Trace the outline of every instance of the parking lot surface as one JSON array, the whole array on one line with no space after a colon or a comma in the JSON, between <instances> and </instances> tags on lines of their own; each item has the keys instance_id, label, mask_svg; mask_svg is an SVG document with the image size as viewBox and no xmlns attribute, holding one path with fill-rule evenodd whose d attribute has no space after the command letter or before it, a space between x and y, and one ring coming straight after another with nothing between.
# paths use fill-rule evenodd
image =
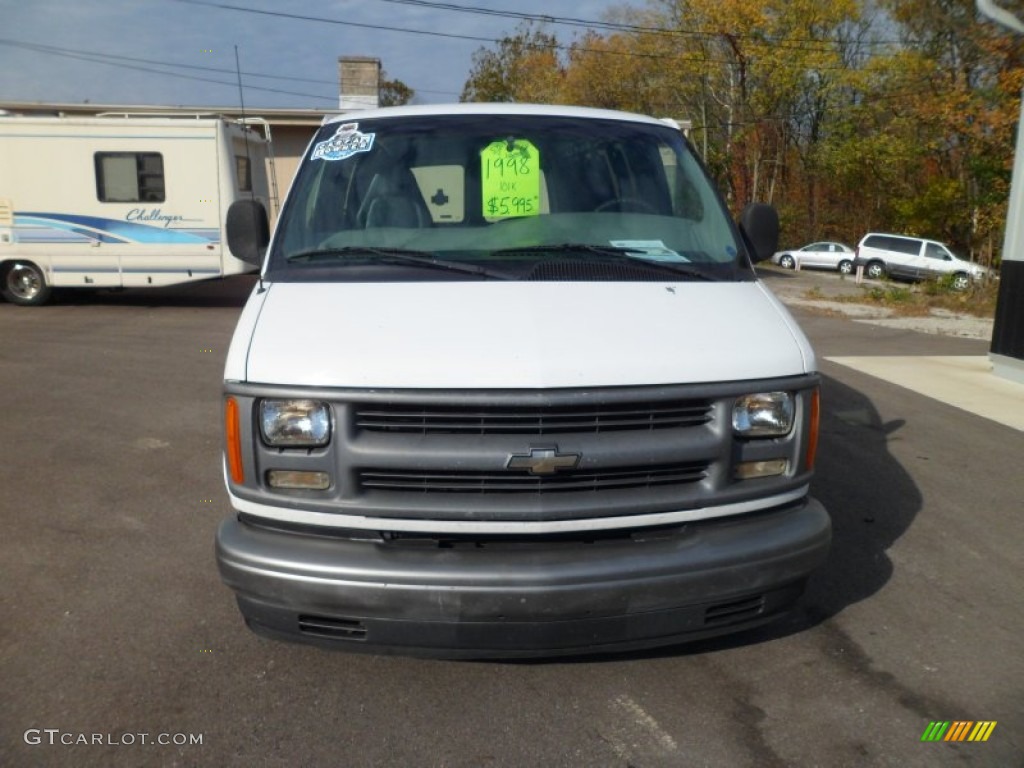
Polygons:
<instances>
[{"instance_id":1,"label":"parking lot surface","mask_svg":"<svg viewBox=\"0 0 1024 768\"><path fill-rule=\"evenodd\" d=\"M0 621L0 766L717 766L1016 766L1024 764L1024 580L1020 566L1024 433L826 359L872 355L983 356L987 343L854 323L845 318L796 313L822 360L824 414L814 492L832 514L835 532L831 556L793 615L771 626L728 638L642 654L526 663L449 662L331 652L259 639L245 628L213 562L213 531L229 510L221 476L221 372L231 333L252 278L173 289L71 295L51 306L27 309L0 303L0 382L5 420L1 454ZM986 742L921 741L933 721L996 721Z\"/></svg>"}]
</instances>

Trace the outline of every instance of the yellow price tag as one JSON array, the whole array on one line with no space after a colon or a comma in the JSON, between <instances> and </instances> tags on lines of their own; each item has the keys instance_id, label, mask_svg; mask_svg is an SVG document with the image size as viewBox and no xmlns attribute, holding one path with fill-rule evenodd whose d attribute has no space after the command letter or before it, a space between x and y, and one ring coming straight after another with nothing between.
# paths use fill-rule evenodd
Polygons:
<instances>
[{"instance_id":1,"label":"yellow price tag","mask_svg":"<svg viewBox=\"0 0 1024 768\"><path fill-rule=\"evenodd\" d=\"M540 212L540 161L538 149L529 141L524 139L505 139L492 142L481 151L482 209L484 218L490 221L513 217L537 216Z\"/></svg>"}]
</instances>

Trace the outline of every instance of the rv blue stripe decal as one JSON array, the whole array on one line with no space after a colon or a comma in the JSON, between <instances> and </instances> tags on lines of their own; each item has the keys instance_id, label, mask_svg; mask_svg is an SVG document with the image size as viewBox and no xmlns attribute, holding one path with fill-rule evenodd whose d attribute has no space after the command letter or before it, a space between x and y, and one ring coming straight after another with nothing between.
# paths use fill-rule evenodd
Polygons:
<instances>
[{"instance_id":1,"label":"rv blue stripe decal","mask_svg":"<svg viewBox=\"0 0 1024 768\"><path fill-rule=\"evenodd\" d=\"M203 244L219 241L219 231L214 229L174 229L100 217L42 212L25 212L15 214L15 226L34 225L79 233L102 242L124 242L170 244L198 243Z\"/></svg>"},{"instance_id":2,"label":"rv blue stripe decal","mask_svg":"<svg viewBox=\"0 0 1024 768\"><path fill-rule=\"evenodd\" d=\"M43 219L28 218L23 216L15 216L15 236L19 242L86 242L123 243L127 241L122 238L117 238L105 233Z\"/></svg>"},{"instance_id":3,"label":"rv blue stripe decal","mask_svg":"<svg viewBox=\"0 0 1024 768\"><path fill-rule=\"evenodd\" d=\"M117 267L99 267L92 265L87 265L83 266L75 266L53 267L50 270L55 273L119 273L121 270Z\"/></svg>"},{"instance_id":4,"label":"rv blue stripe decal","mask_svg":"<svg viewBox=\"0 0 1024 768\"><path fill-rule=\"evenodd\" d=\"M74 232L61 232L52 229L44 230L27 230L20 228L15 228L15 235L16 241L22 243L87 243L92 241L93 239Z\"/></svg>"},{"instance_id":5,"label":"rv blue stripe decal","mask_svg":"<svg viewBox=\"0 0 1024 768\"><path fill-rule=\"evenodd\" d=\"M174 273L183 274L187 273L198 274L220 275L220 270L214 269L199 269L193 268L179 267L177 268L164 268L156 269L152 268L122 269L121 272L128 274L170 274Z\"/></svg>"},{"instance_id":6,"label":"rv blue stripe decal","mask_svg":"<svg viewBox=\"0 0 1024 768\"><path fill-rule=\"evenodd\" d=\"M217 275L221 274L219 269L201 269L181 267L175 268L145 268L129 269L114 267L100 267L92 265L51 267L51 270L56 273L114 273L137 274L183 274L187 273Z\"/></svg>"}]
</instances>

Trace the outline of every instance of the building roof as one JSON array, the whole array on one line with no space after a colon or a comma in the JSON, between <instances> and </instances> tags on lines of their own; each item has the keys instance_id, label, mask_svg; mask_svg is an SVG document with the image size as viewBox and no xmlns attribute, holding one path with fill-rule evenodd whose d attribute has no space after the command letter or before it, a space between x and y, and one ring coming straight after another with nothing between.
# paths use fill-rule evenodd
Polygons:
<instances>
[{"instance_id":1,"label":"building roof","mask_svg":"<svg viewBox=\"0 0 1024 768\"><path fill-rule=\"evenodd\" d=\"M8 101L0 101L0 113L5 112L41 116L45 115L66 116L95 116L101 114L129 114L171 116L218 115L236 119L244 116L239 106L189 106L112 104ZM254 108L246 108L244 115L248 118L260 117L275 125L302 125L319 126L325 117L341 114L337 109Z\"/></svg>"}]
</instances>

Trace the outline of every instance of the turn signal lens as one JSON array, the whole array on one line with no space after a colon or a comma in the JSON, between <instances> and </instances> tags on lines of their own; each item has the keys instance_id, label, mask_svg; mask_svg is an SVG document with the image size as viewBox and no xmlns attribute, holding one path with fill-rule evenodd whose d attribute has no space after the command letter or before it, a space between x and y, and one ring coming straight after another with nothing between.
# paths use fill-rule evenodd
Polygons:
<instances>
[{"instance_id":1,"label":"turn signal lens","mask_svg":"<svg viewBox=\"0 0 1024 768\"><path fill-rule=\"evenodd\" d=\"M816 387L811 394L809 410L809 421L808 444L805 456L805 463L807 471L813 470L816 458L816 453L819 434L820 410L820 391Z\"/></svg>"},{"instance_id":2,"label":"turn signal lens","mask_svg":"<svg viewBox=\"0 0 1024 768\"><path fill-rule=\"evenodd\" d=\"M230 477L234 483L241 485L244 481L244 471L242 458L239 408L236 400L232 397L227 397L225 404L225 425L226 443L225 450Z\"/></svg>"}]
</instances>

